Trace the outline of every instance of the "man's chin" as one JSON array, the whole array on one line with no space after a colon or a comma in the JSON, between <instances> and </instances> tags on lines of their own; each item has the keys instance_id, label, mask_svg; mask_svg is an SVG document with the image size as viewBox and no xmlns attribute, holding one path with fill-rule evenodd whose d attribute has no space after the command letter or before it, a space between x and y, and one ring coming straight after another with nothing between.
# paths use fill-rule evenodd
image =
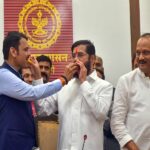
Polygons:
<instances>
[{"instance_id":1,"label":"man's chin","mask_svg":"<svg viewBox=\"0 0 150 150\"><path fill-rule=\"evenodd\" d=\"M149 73L150 72L150 68L143 64L140 64L139 67L140 70L145 74Z\"/></svg>"},{"instance_id":2,"label":"man's chin","mask_svg":"<svg viewBox=\"0 0 150 150\"><path fill-rule=\"evenodd\" d=\"M44 84L45 83L49 82L48 81L48 79L44 76L42 76Z\"/></svg>"},{"instance_id":3,"label":"man's chin","mask_svg":"<svg viewBox=\"0 0 150 150\"><path fill-rule=\"evenodd\" d=\"M45 77L41 77L43 78L43 82L46 83L46 81L47 81Z\"/></svg>"},{"instance_id":4,"label":"man's chin","mask_svg":"<svg viewBox=\"0 0 150 150\"><path fill-rule=\"evenodd\" d=\"M145 64L140 64L138 65L141 70L143 70L147 69L147 65Z\"/></svg>"}]
</instances>

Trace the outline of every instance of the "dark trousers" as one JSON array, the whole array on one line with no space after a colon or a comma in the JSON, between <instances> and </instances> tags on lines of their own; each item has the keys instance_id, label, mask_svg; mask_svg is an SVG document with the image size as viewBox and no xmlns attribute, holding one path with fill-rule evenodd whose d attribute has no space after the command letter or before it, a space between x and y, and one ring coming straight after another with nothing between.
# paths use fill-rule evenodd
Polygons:
<instances>
[{"instance_id":1,"label":"dark trousers","mask_svg":"<svg viewBox=\"0 0 150 150\"><path fill-rule=\"evenodd\" d=\"M120 146L118 142L114 136L111 131L110 124L110 120L109 119L105 121L104 126L104 130L103 128L104 132L104 150L120 150Z\"/></svg>"}]
</instances>

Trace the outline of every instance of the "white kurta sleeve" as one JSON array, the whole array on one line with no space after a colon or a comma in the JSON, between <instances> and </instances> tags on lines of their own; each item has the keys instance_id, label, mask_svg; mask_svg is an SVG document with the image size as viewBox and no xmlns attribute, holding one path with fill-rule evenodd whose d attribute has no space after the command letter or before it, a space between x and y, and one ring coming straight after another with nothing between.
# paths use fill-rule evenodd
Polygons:
<instances>
[{"instance_id":1,"label":"white kurta sleeve","mask_svg":"<svg viewBox=\"0 0 150 150\"><path fill-rule=\"evenodd\" d=\"M44 98L37 101L35 101L35 105L36 109L38 115L43 116L48 116L57 111L57 94L55 94L55 95L47 97L48 98ZM36 85L43 84L43 80L34 80L33 83L33 85Z\"/></svg>"},{"instance_id":2,"label":"white kurta sleeve","mask_svg":"<svg viewBox=\"0 0 150 150\"><path fill-rule=\"evenodd\" d=\"M81 91L87 103L90 108L89 107L89 111L92 111L93 115L97 118L95 119L102 120L100 119L105 120L106 117L111 104L112 98L113 87L110 83L106 82L104 83L106 84L98 85L98 87L96 89L90 85L91 84L87 82L89 81L86 81L82 83L80 87L81 89Z\"/></svg>"},{"instance_id":3,"label":"white kurta sleeve","mask_svg":"<svg viewBox=\"0 0 150 150\"><path fill-rule=\"evenodd\" d=\"M128 132L128 128L127 130L125 123L128 110L128 104L127 100L128 96L127 87L126 83L124 82L125 80L122 76L118 82L117 87L115 93L115 97L113 107L111 121L111 125L112 133L114 134L121 146L121 147L125 147L123 146L132 139L132 138Z\"/></svg>"}]
</instances>

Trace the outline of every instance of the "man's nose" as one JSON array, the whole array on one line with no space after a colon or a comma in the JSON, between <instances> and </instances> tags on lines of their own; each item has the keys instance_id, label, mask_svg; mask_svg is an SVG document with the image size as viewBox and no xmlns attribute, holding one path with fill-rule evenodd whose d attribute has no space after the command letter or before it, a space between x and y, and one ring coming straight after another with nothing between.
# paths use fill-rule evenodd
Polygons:
<instances>
[{"instance_id":1,"label":"man's nose","mask_svg":"<svg viewBox=\"0 0 150 150\"><path fill-rule=\"evenodd\" d=\"M41 67L41 72L45 72L45 68L43 67Z\"/></svg>"},{"instance_id":2,"label":"man's nose","mask_svg":"<svg viewBox=\"0 0 150 150\"><path fill-rule=\"evenodd\" d=\"M77 55L74 59L75 63L78 59L78 58Z\"/></svg>"},{"instance_id":3,"label":"man's nose","mask_svg":"<svg viewBox=\"0 0 150 150\"><path fill-rule=\"evenodd\" d=\"M29 50L27 53L28 58L31 54L31 52Z\"/></svg>"},{"instance_id":4,"label":"man's nose","mask_svg":"<svg viewBox=\"0 0 150 150\"><path fill-rule=\"evenodd\" d=\"M78 56L74 58L74 60L75 62L80 60L80 56L79 58Z\"/></svg>"},{"instance_id":5,"label":"man's nose","mask_svg":"<svg viewBox=\"0 0 150 150\"><path fill-rule=\"evenodd\" d=\"M139 56L139 60L143 60L144 58L144 54L141 52Z\"/></svg>"}]
</instances>

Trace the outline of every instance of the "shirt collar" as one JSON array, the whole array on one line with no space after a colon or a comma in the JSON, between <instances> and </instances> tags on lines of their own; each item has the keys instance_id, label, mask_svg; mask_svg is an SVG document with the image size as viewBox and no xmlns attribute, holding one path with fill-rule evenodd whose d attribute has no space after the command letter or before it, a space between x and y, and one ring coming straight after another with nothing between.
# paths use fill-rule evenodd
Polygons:
<instances>
[{"instance_id":1,"label":"shirt collar","mask_svg":"<svg viewBox=\"0 0 150 150\"><path fill-rule=\"evenodd\" d=\"M96 80L98 77L95 69L87 78L87 81L89 79Z\"/></svg>"}]
</instances>

